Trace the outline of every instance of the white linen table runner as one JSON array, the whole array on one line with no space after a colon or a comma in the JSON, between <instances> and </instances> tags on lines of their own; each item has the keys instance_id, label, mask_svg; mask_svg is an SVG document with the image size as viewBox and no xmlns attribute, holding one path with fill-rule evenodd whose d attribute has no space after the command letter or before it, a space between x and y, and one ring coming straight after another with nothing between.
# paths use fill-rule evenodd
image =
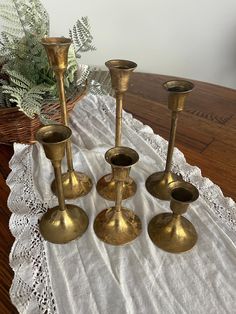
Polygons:
<instances>
[{"instance_id":1,"label":"white linen table runner","mask_svg":"<svg viewBox=\"0 0 236 314\"><path fill-rule=\"evenodd\" d=\"M10 166L12 171L6 181L11 189L8 205L11 210L10 228L15 240L10 256L10 262L15 274L10 293L12 301L20 313L35 314L39 313L78 314L108 314L205 313L236 313L236 206L232 199L224 197L219 187L215 185L208 179L202 177L199 168L187 164L183 154L176 148L174 152L173 170L181 174L185 180L191 182L199 189L200 195L199 199L189 207L186 217L194 224L199 236L197 244L191 251L180 254L171 254L158 249L149 238L147 231L147 224L153 216L162 212L170 211L168 202L155 199L145 190L145 180L151 173L164 169L167 149L167 142L129 114L124 112L122 144L135 149L139 154L141 160L131 169L131 175L137 183L138 189L135 196L123 202L124 206L134 210L141 219L143 229L141 235L134 241L126 246L116 247L105 244L98 239L93 230L93 223L96 216L103 209L111 206L113 202L106 201L97 194L95 186L98 179L112 170L104 158L104 153L114 145L115 113L115 100L110 96L103 97L88 95L77 105L70 115L70 126L73 132L73 154L75 169L86 173L92 178L94 185L92 190L86 197L65 201L82 207L89 216L90 223L87 231L81 238L64 245L51 244L43 240L39 232L38 221L47 208L57 205L57 198L51 193L50 184L54 177L52 165L45 157L43 149L39 144L29 145L15 144ZM64 159L62 168L66 171L66 164Z\"/></svg>"}]
</instances>

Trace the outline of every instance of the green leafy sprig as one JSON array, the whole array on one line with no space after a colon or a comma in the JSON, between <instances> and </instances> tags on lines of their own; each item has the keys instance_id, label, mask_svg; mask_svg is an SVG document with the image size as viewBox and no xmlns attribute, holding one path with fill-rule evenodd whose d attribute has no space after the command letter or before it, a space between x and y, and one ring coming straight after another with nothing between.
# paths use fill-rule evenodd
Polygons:
<instances>
[{"instance_id":1,"label":"green leafy sprig","mask_svg":"<svg viewBox=\"0 0 236 314\"><path fill-rule=\"evenodd\" d=\"M0 16L3 22L0 40L0 107L7 107L16 106L29 117L34 118L37 114L42 120L46 120L41 110L46 100L57 101L57 90L55 77L49 65L45 50L41 43L42 38L49 35L49 16L45 9L39 0L5 0L0 3ZM69 35L73 42L69 50L68 59L68 67L65 77L65 84L67 95L73 92L77 87L86 81L89 86L90 92L96 94L106 94L111 88L108 74L87 66L83 67L82 71L78 71L77 59L80 58L82 53L96 50L94 45L89 22L87 17L83 17L77 20L75 24L69 32Z\"/></svg>"}]
</instances>

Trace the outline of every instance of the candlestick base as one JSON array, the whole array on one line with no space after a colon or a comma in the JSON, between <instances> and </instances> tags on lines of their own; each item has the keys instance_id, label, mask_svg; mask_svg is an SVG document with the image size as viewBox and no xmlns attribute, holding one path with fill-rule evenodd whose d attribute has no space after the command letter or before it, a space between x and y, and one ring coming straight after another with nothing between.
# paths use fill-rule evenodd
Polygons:
<instances>
[{"instance_id":1,"label":"candlestick base","mask_svg":"<svg viewBox=\"0 0 236 314\"><path fill-rule=\"evenodd\" d=\"M114 207L105 209L98 214L94 222L94 230L99 239L104 242L115 246L122 245L126 244L132 241L141 233L142 229L141 221L137 215L133 211L123 207L122 206L121 211L117 212Z\"/></svg>"},{"instance_id":2,"label":"candlestick base","mask_svg":"<svg viewBox=\"0 0 236 314\"><path fill-rule=\"evenodd\" d=\"M175 216L171 213L162 213L152 218L148 226L148 232L151 239L154 244L163 250L172 253L179 253L184 252L190 250L194 246L197 241L197 234L195 229L191 222L182 216Z\"/></svg>"},{"instance_id":3,"label":"candlestick base","mask_svg":"<svg viewBox=\"0 0 236 314\"><path fill-rule=\"evenodd\" d=\"M71 241L79 237L81 237L86 230L89 222L88 217L84 210L79 207L75 205L67 204L65 210L60 210L58 206L52 208L47 211L42 217L39 223L40 232L44 239L52 243L63 244Z\"/></svg>"},{"instance_id":4,"label":"candlestick base","mask_svg":"<svg viewBox=\"0 0 236 314\"><path fill-rule=\"evenodd\" d=\"M104 198L108 200L115 201L116 197L116 182L113 178L112 174L108 174L99 179L99 180L96 187L97 188L97 192ZM123 183L122 198L122 199L126 199L132 196L136 193L137 187L137 186L134 180L130 177L129 177L127 181Z\"/></svg>"},{"instance_id":5,"label":"candlestick base","mask_svg":"<svg viewBox=\"0 0 236 314\"><path fill-rule=\"evenodd\" d=\"M153 196L161 200L170 200L170 195L168 187L169 183L176 181L182 180L182 176L176 174L172 172L166 172L162 171L164 172L158 172L154 173L148 177L145 184L146 186L147 191Z\"/></svg>"},{"instance_id":6,"label":"candlestick base","mask_svg":"<svg viewBox=\"0 0 236 314\"><path fill-rule=\"evenodd\" d=\"M62 180L64 195L65 199L73 199L77 198L82 197L88 194L92 188L92 182L90 178L85 174L80 172L70 171L67 172L63 174L62 175ZM56 183L55 179L52 183L51 188L53 192L53 193L57 195Z\"/></svg>"}]
</instances>

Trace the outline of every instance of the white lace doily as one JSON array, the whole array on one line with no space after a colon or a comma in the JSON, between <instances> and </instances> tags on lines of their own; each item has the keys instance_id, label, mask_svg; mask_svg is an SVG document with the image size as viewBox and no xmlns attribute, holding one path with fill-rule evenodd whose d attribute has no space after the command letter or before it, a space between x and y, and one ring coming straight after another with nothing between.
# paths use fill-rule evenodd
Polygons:
<instances>
[{"instance_id":1,"label":"white lace doily","mask_svg":"<svg viewBox=\"0 0 236 314\"><path fill-rule=\"evenodd\" d=\"M99 212L113 203L103 200L97 193L94 185L92 192L85 197L77 200L69 201L85 209L90 219L89 228L82 238L65 245L53 245L43 240L38 230L38 221L47 208L57 205L57 200L50 190L50 183L54 177L52 167L39 144L31 146L18 144L14 145L14 155L9 163L12 170L7 180L11 191L8 201L8 206L11 210L10 229L15 238L10 257L10 262L15 274L10 293L12 301L20 313L100 314L153 313L233 313L236 305L236 206L232 199L224 197L219 187L206 178L202 178L200 168L188 165L182 153L176 148L174 153L173 168L175 172L181 173L184 179L191 182L199 189L200 197L190 208L186 216L194 223L199 235L198 244L189 252L178 255L163 252L153 245L147 234L147 224L154 215L169 210L169 203L155 199L145 190L145 179L153 172L163 170L167 151L167 142L129 114L124 112L122 145L136 148L140 156L140 161L131 169L132 176L138 184L138 194L124 202L126 207L134 209L142 220L143 232L134 242L124 247L114 247L106 245L97 239L93 231L93 220ZM110 168L104 159L104 152L114 145L115 102L112 97L97 97L89 95L79 103L71 114L72 139L75 168L90 175L94 183L104 174L110 172Z\"/></svg>"}]
</instances>

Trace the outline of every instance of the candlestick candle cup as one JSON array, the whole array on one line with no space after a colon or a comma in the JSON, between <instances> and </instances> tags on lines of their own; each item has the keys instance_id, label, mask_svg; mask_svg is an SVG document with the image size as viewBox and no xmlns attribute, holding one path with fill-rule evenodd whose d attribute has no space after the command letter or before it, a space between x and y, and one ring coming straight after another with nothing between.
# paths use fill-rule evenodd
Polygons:
<instances>
[{"instance_id":1,"label":"candlestick candle cup","mask_svg":"<svg viewBox=\"0 0 236 314\"><path fill-rule=\"evenodd\" d=\"M164 200L170 200L170 195L168 189L169 183L173 181L180 180L181 176L176 174L171 171L172 160L175 142L176 131L177 127L177 122L179 113L184 110L185 102L187 95L192 91L194 87L193 83L187 81L179 80L175 80L173 81L169 81L163 84L164 87L168 93L168 107L172 112L171 122L171 126L167 156L166 165L164 171L154 173L147 178L146 183L146 188L150 194L159 199Z\"/></svg>"},{"instance_id":2,"label":"candlestick candle cup","mask_svg":"<svg viewBox=\"0 0 236 314\"><path fill-rule=\"evenodd\" d=\"M116 102L116 118L115 141L115 147L121 146L122 126L122 115L123 101L124 95L128 88L131 74L138 65L132 61L124 60L108 60L105 64L108 68L110 72L111 78L112 86L115 92ZM97 186L97 191L103 198L114 201L116 197L116 183L114 179L114 174L112 173L104 176L98 181ZM137 189L136 184L132 178L128 177L126 181L123 184L123 188L122 199L125 199L134 195Z\"/></svg>"},{"instance_id":3,"label":"candlestick candle cup","mask_svg":"<svg viewBox=\"0 0 236 314\"><path fill-rule=\"evenodd\" d=\"M115 190L116 194L115 201L115 206L105 209L98 214L94 222L94 230L97 236L104 242L113 245L123 245L132 241L141 233L142 228L140 219L133 211L122 206L122 196L124 189L124 184L129 178L130 169L139 159L137 152L130 148L121 146L119 147L115 147L107 151L105 155L106 160L111 166L113 170L113 179L115 183Z\"/></svg>"},{"instance_id":4,"label":"candlestick candle cup","mask_svg":"<svg viewBox=\"0 0 236 314\"><path fill-rule=\"evenodd\" d=\"M165 251L172 253L179 253L184 252L189 250L196 244L198 236L194 226L189 220L182 216L187 210L190 204L195 201L199 197L199 193L196 187L189 183L182 181L174 181L169 184L168 188L170 195L170 207L173 213L162 213L152 218L148 226L148 232L150 237L154 244Z\"/></svg>"},{"instance_id":5,"label":"candlestick candle cup","mask_svg":"<svg viewBox=\"0 0 236 314\"><path fill-rule=\"evenodd\" d=\"M51 160L55 174L55 180L57 187L57 193L59 204L58 206L51 208L43 215L39 223L39 229L44 239L50 242L60 244L66 243L79 237L85 232L88 226L88 218L85 212L78 206L70 204L65 204L64 193L61 172L61 161L65 154L65 149L67 141L71 138L71 131L68 127L61 125L48 125L40 128L36 133L36 138L43 146L47 158Z\"/></svg>"},{"instance_id":6,"label":"candlestick candle cup","mask_svg":"<svg viewBox=\"0 0 236 314\"><path fill-rule=\"evenodd\" d=\"M57 81L58 90L59 94L62 118L63 124L68 127L68 115L67 111L65 94L64 83L64 75L68 65L68 51L72 41L70 38L58 37L46 37L42 39L42 43L46 51L48 57L49 63L53 70ZM75 171L73 166L72 151L72 145L69 139L66 144L66 152L68 171L62 175L62 182L64 193L65 198L72 199L80 197L85 195L90 192L92 186L92 182L90 178L85 174L80 172ZM53 181L52 186L52 191L56 194L58 193L57 189L57 185L55 181Z\"/></svg>"}]
</instances>

